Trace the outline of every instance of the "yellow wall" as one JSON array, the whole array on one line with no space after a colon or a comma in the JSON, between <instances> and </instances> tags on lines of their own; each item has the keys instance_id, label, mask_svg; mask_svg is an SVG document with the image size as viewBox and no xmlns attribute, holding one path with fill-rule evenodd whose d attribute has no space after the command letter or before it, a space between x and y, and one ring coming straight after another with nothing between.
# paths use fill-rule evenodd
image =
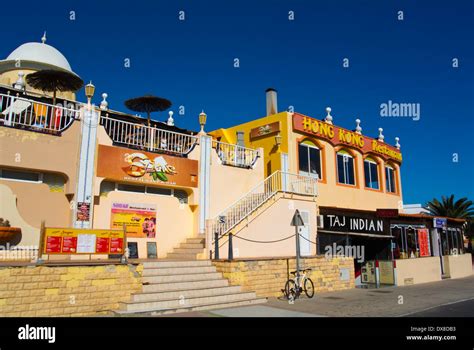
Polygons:
<instances>
[{"instance_id":1,"label":"yellow wall","mask_svg":"<svg viewBox=\"0 0 474 350\"><path fill-rule=\"evenodd\" d=\"M277 149L275 139L276 134L274 133L252 140L250 138L250 131L255 128L275 122L280 122L280 135L282 136L282 140L286 140L288 136L288 112L282 112L277 114L258 119L242 124L224 129L219 129L208 133L215 138L219 138L220 136L222 142L235 144L237 140L236 132L243 131L244 135L245 147L254 149L263 148L264 171L265 177L278 170L281 170L280 157L280 152L287 152L288 144L283 141L281 147Z\"/></svg>"}]
</instances>

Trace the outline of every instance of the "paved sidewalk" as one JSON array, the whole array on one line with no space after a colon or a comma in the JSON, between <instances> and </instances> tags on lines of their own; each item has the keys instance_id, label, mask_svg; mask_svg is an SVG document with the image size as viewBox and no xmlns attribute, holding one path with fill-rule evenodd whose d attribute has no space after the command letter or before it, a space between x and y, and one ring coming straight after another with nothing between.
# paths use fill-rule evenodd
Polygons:
<instances>
[{"instance_id":1,"label":"paved sidewalk","mask_svg":"<svg viewBox=\"0 0 474 350\"><path fill-rule=\"evenodd\" d=\"M310 299L304 298L296 300L292 305L286 300L274 298L270 298L266 304L252 306L166 315L160 317L449 317L474 316L474 275L470 277L402 287L389 287L377 289L352 289L338 292L316 293L314 298Z\"/></svg>"}]
</instances>

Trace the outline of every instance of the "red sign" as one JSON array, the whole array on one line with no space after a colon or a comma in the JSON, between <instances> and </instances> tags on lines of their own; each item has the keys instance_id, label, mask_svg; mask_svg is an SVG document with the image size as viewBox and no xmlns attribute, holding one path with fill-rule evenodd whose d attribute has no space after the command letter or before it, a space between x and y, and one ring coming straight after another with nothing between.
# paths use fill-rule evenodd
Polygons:
<instances>
[{"instance_id":1,"label":"red sign","mask_svg":"<svg viewBox=\"0 0 474 350\"><path fill-rule=\"evenodd\" d=\"M58 236L48 236L46 242L46 253L60 253L61 251L61 249L62 237Z\"/></svg>"},{"instance_id":2,"label":"red sign","mask_svg":"<svg viewBox=\"0 0 474 350\"><path fill-rule=\"evenodd\" d=\"M109 245L110 239L108 238L101 237L97 237L96 242L96 253L108 253L109 251Z\"/></svg>"},{"instance_id":3,"label":"red sign","mask_svg":"<svg viewBox=\"0 0 474 350\"><path fill-rule=\"evenodd\" d=\"M62 252L65 253L76 253L77 249L77 237L65 236L63 239Z\"/></svg>"},{"instance_id":4,"label":"red sign","mask_svg":"<svg viewBox=\"0 0 474 350\"><path fill-rule=\"evenodd\" d=\"M418 229L418 237L419 253L420 257L426 256L430 256L429 241L428 230L426 229Z\"/></svg>"},{"instance_id":5,"label":"red sign","mask_svg":"<svg viewBox=\"0 0 474 350\"><path fill-rule=\"evenodd\" d=\"M376 215L377 217L386 218L397 218L399 214L398 209L377 209L376 211Z\"/></svg>"},{"instance_id":6,"label":"red sign","mask_svg":"<svg viewBox=\"0 0 474 350\"><path fill-rule=\"evenodd\" d=\"M123 239L121 238L111 238L110 241L110 253L123 253Z\"/></svg>"}]
</instances>

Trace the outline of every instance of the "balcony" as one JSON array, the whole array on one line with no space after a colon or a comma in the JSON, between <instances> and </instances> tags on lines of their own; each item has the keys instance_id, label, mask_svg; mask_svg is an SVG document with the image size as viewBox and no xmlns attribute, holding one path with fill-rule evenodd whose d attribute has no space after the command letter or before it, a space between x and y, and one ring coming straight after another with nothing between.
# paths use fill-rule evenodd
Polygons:
<instances>
[{"instance_id":1,"label":"balcony","mask_svg":"<svg viewBox=\"0 0 474 350\"><path fill-rule=\"evenodd\" d=\"M38 99L16 96L8 94L0 93L0 125L8 127L55 135L59 135L71 125L80 115L80 110L75 108L61 106L59 105L54 106Z\"/></svg>"},{"instance_id":2,"label":"balcony","mask_svg":"<svg viewBox=\"0 0 474 350\"><path fill-rule=\"evenodd\" d=\"M252 149L237 145L222 142L213 140L212 146L215 150L219 158L224 165L228 165L236 167L248 168L252 168L256 162L259 156L258 150Z\"/></svg>"},{"instance_id":3,"label":"balcony","mask_svg":"<svg viewBox=\"0 0 474 350\"><path fill-rule=\"evenodd\" d=\"M178 156L185 156L191 152L198 143L198 137L193 135L166 130L159 128L112 118L105 116L100 119L100 123L105 129L108 135L112 140L115 145L152 152L168 154Z\"/></svg>"}]
</instances>

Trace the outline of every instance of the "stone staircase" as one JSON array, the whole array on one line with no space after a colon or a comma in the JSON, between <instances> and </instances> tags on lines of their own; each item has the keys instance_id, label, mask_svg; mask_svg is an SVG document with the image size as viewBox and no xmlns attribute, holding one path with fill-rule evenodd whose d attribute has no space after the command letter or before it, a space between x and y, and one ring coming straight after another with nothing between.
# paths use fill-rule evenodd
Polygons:
<instances>
[{"instance_id":1,"label":"stone staircase","mask_svg":"<svg viewBox=\"0 0 474 350\"><path fill-rule=\"evenodd\" d=\"M166 254L166 259L175 260L188 260L205 259L205 242L204 238L194 237L196 238L187 238L185 242L180 244L178 247L174 248L172 252Z\"/></svg>"},{"instance_id":2,"label":"stone staircase","mask_svg":"<svg viewBox=\"0 0 474 350\"><path fill-rule=\"evenodd\" d=\"M210 260L188 260L184 261L163 261L145 262L143 272L143 288L141 293L133 294L131 301L122 303L119 310L114 313L121 316L142 314L153 315L162 315L181 312L206 310L259 304L266 302L266 298L258 298L254 292L243 292L240 286L230 286L227 279L223 278L221 273L217 272Z\"/></svg>"}]
</instances>

